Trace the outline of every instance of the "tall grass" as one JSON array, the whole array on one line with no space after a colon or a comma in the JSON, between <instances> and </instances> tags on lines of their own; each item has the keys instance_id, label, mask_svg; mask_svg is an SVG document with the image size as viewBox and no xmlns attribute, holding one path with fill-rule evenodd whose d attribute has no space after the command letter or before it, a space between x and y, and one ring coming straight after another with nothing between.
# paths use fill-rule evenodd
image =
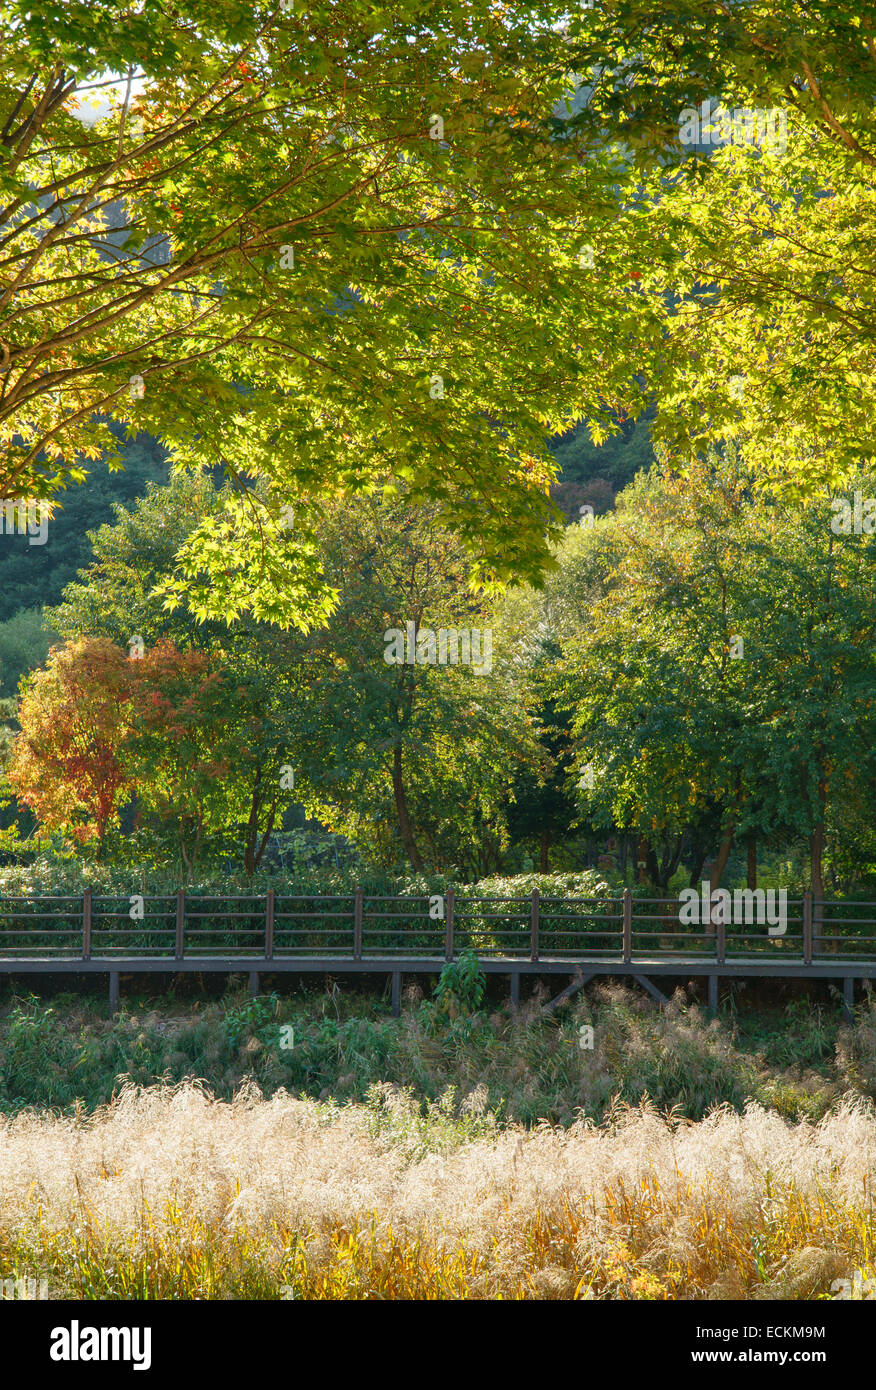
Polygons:
<instances>
[{"instance_id":1,"label":"tall grass","mask_svg":"<svg viewBox=\"0 0 876 1390\"><path fill-rule=\"evenodd\" d=\"M793 1006L754 1025L750 1015L710 1020L680 992L662 1012L636 991L605 983L551 1017L534 998L519 1010L453 998L441 985L434 999L424 999L416 985L408 992L401 1020L394 1020L380 998L326 993L291 997L230 995L221 1001L128 1001L119 1020L109 1023L102 1004L67 995L46 1006L26 996L0 1010L0 1110L11 1112L29 1105L93 1108L109 1101L126 1078L142 1086L194 1077L206 1081L217 1096L227 1099L248 1079L269 1096L280 1088L313 1098L364 1099L376 1081L409 1088L423 1103L436 1100L452 1085L464 1093L483 1083L489 1107L513 1122L571 1124L579 1113L600 1121L617 1099L635 1105L646 1094L658 1106L697 1120L720 1102L741 1110L749 1099L757 1099L790 1119L820 1119L846 1091L876 1097L876 1008L862 1006L853 1027L840 1026L836 1011ZM579 1029L586 1023L593 1027L593 1050L581 1051ZM291 1025L295 1047L283 1047L283 1024Z\"/></svg>"},{"instance_id":2,"label":"tall grass","mask_svg":"<svg viewBox=\"0 0 876 1390\"><path fill-rule=\"evenodd\" d=\"M0 1269L5 1277L46 1276L51 1295L84 1298L516 1298L667 1299L830 1297L834 1279L874 1276L873 1174L876 1163L876 1116L871 1102L849 1098L818 1123L790 1123L753 1102L741 1114L722 1106L698 1123L659 1114L652 1105L616 1106L600 1125L581 1118L569 1127L502 1125L478 1089L458 1101L452 1094L424 1109L408 1091L386 1084L372 1088L366 1103L324 1104L279 1092L268 1100L250 1082L228 1103L189 1081L177 1086L125 1087L113 1103L88 1116L23 1112L0 1122Z\"/></svg>"}]
</instances>

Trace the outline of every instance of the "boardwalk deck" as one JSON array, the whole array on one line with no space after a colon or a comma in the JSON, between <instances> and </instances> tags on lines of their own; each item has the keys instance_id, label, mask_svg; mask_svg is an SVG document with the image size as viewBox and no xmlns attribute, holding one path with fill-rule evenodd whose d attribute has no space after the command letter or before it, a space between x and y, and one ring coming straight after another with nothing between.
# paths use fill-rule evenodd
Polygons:
<instances>
[{"instance_id":1,"label":"boardwalk deck","mask_svg":"<svg viewBox=\"0 0 876 1390\"><path fill-rule=\"evenodd\" d=\"M556 1006L591 978L633 979L660 1000L665 997L656 980L707 978L710 1007L716 1007L721 979L841 980L846 1011L852 1007L856 982L876 979L876 903L813 903L809 895L791 902L786 933L778 937L751 923L708 930L678 930L678 900L635 898L628 889L620 896L583 899L458 897L451 891L441 898L390 898L357 891L348 895L196 897L181 892L164 898L138 899L134 918L127 899L84 897L0 898L0 976L109 975L111 1007L117 1008L121 975L246 974L255 994L266 976L389 976L394 1012L399 1012L403 976L434 975L464 950L474 950L485 974L510 978L512 1000L518 1000L521 977L566 977L570 982L553 1001Z\"/></svg>"}]
</instances>

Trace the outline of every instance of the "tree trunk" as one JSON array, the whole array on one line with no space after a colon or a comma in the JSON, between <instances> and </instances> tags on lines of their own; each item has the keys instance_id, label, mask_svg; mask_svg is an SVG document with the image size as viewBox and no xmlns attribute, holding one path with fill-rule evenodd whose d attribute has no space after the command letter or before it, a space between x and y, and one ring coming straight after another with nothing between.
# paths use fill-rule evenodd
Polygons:
<instances>
[{"instance_id":1,"label":"tree trunk","mask_svg":"<svg viewBox=\"0 0 876 1390\"><path fill-rule=\"evenodd\" d=\"M186 883L192 882L192 865L186 850L185 841L185 833L182 819L181 818L178 828L179 843L181 855L186 876Z\"/></svg>"},{"instance_id":2,"label":"tree trunk","mask_svg":"<svg viewBox=\"0 0 876 1390\"><path fill-rule=\"evenodd\" d=\"M251 817L247 832L247 838L244 854L244 861L245 871L248 877L252 877L259 868L275 823L277 805L276 798L271 806L265 830L259 840L258 833L258 813L261 809L261 801L254 807L255 819Z\"/></svg>"},{"instance_id":3,"label":"tree trunk","mask_svg":"<svg viewBox=\"0 0 876 1390\"><path fill-rule=\"evenodd\" d=\"M707 855L707 849L698 847L694 852L695 857L693 861L690 879L690 887L698 888L701 881L703 868Z\"/></svg>"},{"instance_id":4,"label":"tree trunk","mask_svg":"<svg viewBox=\"0 0 876 1390\"><path fill-rule=\"evenodd\" d=\"M648 844L646 855L646 862L648 878L650 882L659 888L661 885L661 870L655 850Z\"/></svg>"},{"instance_id":5,"label":"tree trunk","mask_svg":"<svg viewBox=\"0 0 876 1390\"><path fill-rule=\"evenodd\" d=\"M261 790L262 772L260 767L256 773L251 799L251 807L247 827L244 849L244 865L247 876L252 878L256 867L256 845L258 833L258 820L261 803Z\"/></svg>"},{"instance_id":6,"label":"tree trunk","mask_svg":"<svg viewBox=\"0 0 876 1390\"><path fill-rule=\"evenodd\" d=\"M675 848L665 863L661 866L660 877L660 886L664 891L668 890L668 886L679 865L683 849L685 836L683 832L677 839Z\"/></svg>"},{"instance_id":7,"label":"tree trunk","mask_svg":"<svg viewBox=\"0 0 876 1390\"><path fill-rule=\"evenodd\" d=\"M825 843L825 824L823 818L814 827L810 840L810 883L813 900L813 946L819 949L822 945L824 915L823 910L824 891L823 858ZM823 817L825 784L822 781L819 785L819 792Z\"/></svg>"},{"instance_id":8,"label":"tree trunk","mask_svg":"<svg viewBox=\"0 0 876 1390\"><path fill-rule=\"evenodd\" d=\"M546 875L549 871L549 858L550 832L546 830L542 830L540 837L540 872Z\"/></svg>"},{"instance_id":9,"label":"tree trunk","mask_svg":"<svg viewBox=\"0 0 876 1390\"><path fill-rule=\"evenodd\" d=\"M732 849L735 835L735 828L731 822L725 830L720 843L718 853L711 867L709 882L713 890L719 887Z\"/></svg>"},{"instance_id":10,"label":"tree trunk","mask_svg":"<svg viewBox=\"0 0 876 1390\"><path fill-rule=\"evenodd\" d=\"M400 835L406 853L413 869L418 872L424 869L423 861L413 835L403 781L402 758L402 748L400 740L393 748L393 788Z\"/></svg>"},{"instance_id":11,"label":"tree trunk","mask_svg":"<svg viewBox=\"0 0 876 1390\"><path fill-rule=\"evenodd\" d=\"M749 834L747 841L747 888L751 890L756 890L757 886L757 844L755 835Z\"/></svg>"},{"instance_id":12,"label":"tree trunk","mask_svg":"<svg viewBox=\"0 0 876 1390\"><path fill-rule=\"evenodd\" d=\"M254 871L258 869L262 860L265 850L274 826L277 807L276 798L271 806L266 828L254 857Z\"/></svg>"},{"instance_id":13,"label":"tree trunk","mask_svg":"<svg viewBox=\"0 0 876 1390\"><path fill-rule=\"evenodd\" d=\"M262 770L258 769L254 783L244 848L244 865L247 876L252 877L259 867L274 825L277 807L277 799L276 794L272 802L265 831L260 838L258 829L260 815L265 803L265 799L262 787Z\"/></svg>"},{"instance_id":14,"label":"tree trunk","mask_svg":"<svg viewBox=\"0 0 876 1390\"><path fill-rule=\"evenodd\" d=\"M734 840L735 831L732 823L725 829L720 842L717 856L710 866L709 875L710 892L713 894L720 886L722 877L727 864ZM709 917L705 925L705 935L714 935L716 929L710 913Z\"/></svg>"},{"instance_id":15,"label":"tree trunk","mask_svg":"<svg viewBox=\"0 0 876 1390\"><path fill-rule=\"evenodd\" d=\"M647 865L647 860L649 849L647 838L644 835L639 837L637 851L637 882L640 884L647 884L648 880Z\"/></svg>"},{"instance_id":16,"label":"tree trunk","mask_svg":"<svg viewBox=\"0 0 876 1390\"><path fill-rule=\"evenodd\" d=\"M188 883L194 882L195 871L201 845L203 826L203 816L199 816L194 822L194 834L190 848L190 854L186 849L186 832L185 817L181 818L178 828L180 849Z\"/></svg>"}]
</instances>

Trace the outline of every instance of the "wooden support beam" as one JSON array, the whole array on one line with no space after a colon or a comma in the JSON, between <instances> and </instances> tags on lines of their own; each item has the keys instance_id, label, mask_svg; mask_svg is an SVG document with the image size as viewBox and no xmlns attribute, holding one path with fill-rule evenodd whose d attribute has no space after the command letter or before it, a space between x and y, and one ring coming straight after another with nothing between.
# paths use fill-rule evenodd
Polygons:
<instances>
[{"instance_id":1,"label":"wooden support beam","mask_svg":"<svg viewBox=\"0 0 876 1390\"><path fill-rule=\"evenodd\" d=\"M805 965L811 965L813 954L813 900L811 891L807 890L803 896L803 920L802 924L803 944L803 960Z\"/></svg>"},{"instance_id":2,"label":"wooden support beam","mask_svg":"<svg viewBox=\"0 0 876 1390\"><path fill-rule=\"evenodd\" d=\"M92 909L92 891L90 887L84 890L83 899L83 929L82 960L88 960L91 955Z\"/></svg>"},{"instance_id":3,"label":"wooden support beam","mask_svg":"<svg viewBox=\"0 0 876 1390\"><path fill-rule=\"evenodd\" d=\"M520 993L520 976L519 972L515 972L510 975L510 1001L513 1008L515 1009L519 1007Z\"/></svg>"},{"instance_id":4,"label":"wooden support beam","mask_svg":"<svg viewBox=\"0 0 876 1390\"><path fill-rule=\"evenodd\" d=\"M401 1011L401 971L393 971L391 976L392 982L392 1015L396 1018L400 1017Z\"/></svg>"},{"instance_id":5,"label":"wooden support beam","mask_svg":"<svg viewBox=\"0 0 876 1390\"><path fill-rule=\"evenodd\" d=\"M354 960L362 960L363 932L363 891L361 887L356 887L354 894Z\"/></svg>"},{"instance_id":6,"label":"wooden support beam","mask_svg":"<svg viewBox=\"0 0 876 1390\"><path fill-rule=\"evenodd\" d=\"M259 993L259 971L249 971L249 986L251 998L256 999Z\"/></svg>"},{"instance_id":7,"label":"wooden support beam","mask_svg":"<svg viewBox=\"0 0 876 1390\"><path fill-rule=\"evenodd\" d=\"M853 1022L854 1018L854 977L846 976L843 982L843 993L844 997L843 1010L844 1017L847 1022Z\"/></svg>"},{"instance_id":8,"label":"wooden support beam","mask_svg":"<svg viewBox=\"0 0 876 1390\"><path fill-rule=\"evenodd\" d=\"M571 997L587 984L593 977L592 973L585 975L579 973L575 976L570 984L545 1006L543 1013L549 1014L555 1011L557 1007Z\"/></svg>"},{"instance_id":9,"label":"wooden support beam","mask_svg":"<svg viewBox=\"0 0 876 1390\"><path fill-rule=\"evenodd\" d=\"M275 889L268 889L266 897L265 947L265 957L270 960L273 956L274 948L275 906Z\"/></svg>"},{"instance_id":10,"label":"wooden support beam","mask_svg":"<svg viewBox=\"0 0 876 1390\"><path fill-rule=\"evenodd\" d=\"M445 959L448 963L453 960L455 947L454 940L455 889L449 888L446 895L445 912Z\"/></svg>"},{"instance_id":11,"label":"wooden support beam","mask_svg":"<svg viewBox=\"0 0 876 1390\"><path fill-rule=\"evenodd\" d=\"M708 1007L710 1014L714 1015L717 1013L718 1005L719 977L715 974L708 976ZM719 924L719 931L720 931L723 924Z\"/></svg>"},{"instance_id":12,"label":"wooden support beam","mask_svg":"<svg viewBox=\"0 0 876 1390\"><path fill-rule=\"evenodd\" d=\"M635 974L633 978L663 1007L668 1003L668 999L645 975Z\"/></svg>"},{"instance_id":13,"label":"wooden support beam","mask_svg":"<svg viewBox=\"0 0 876 1390\"><path fill-rule=\"evenodd\" d=\"M178 960L183 959L184 955L185 898L185 890L181 889L177 891L176 908L176 922L175 955Z\"/></svg>"},{"instance_id":14,"label":"wooden support beam","mask_svg":"<svg viewBox=\"0 0 876 1390\"><path fill-rule=\"evenodd\" d=\"M109 975L109 1001L110 1017L113 1018L118 1013L120 985L120 973L117 971L111 971Z\"/></svg>"}]
</instances>

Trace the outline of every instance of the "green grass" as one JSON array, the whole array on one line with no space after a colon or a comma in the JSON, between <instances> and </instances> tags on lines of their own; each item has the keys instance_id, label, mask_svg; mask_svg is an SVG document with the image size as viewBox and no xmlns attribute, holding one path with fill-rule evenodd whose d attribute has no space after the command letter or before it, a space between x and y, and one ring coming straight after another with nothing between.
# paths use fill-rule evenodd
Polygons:
<instances>
[{"instance_id":1,"label":"green grass","mask_svg":"<svg viewBox=\"0 0 876 1390\"><path fill-rule=\"evenodd\" d=\"M0 1109L10 1114L30 1106L72 1111L105 1105L127 1079L142 1086L191 1078L203 1080L218 1097L230 1099L244 1081L254 1081L268 1097L280 1089L318 1100L364 1101L376 1082L405 1087L424 1105L454 1088L461 1094L483 1085L489 1108L509 1121L568 1125L581 1113L599 1122L617 1101L636 1105L645 1096L660 1107L697 1120L719 1103L740 1110L752 1098L790 1118L819 1119L843 1092L876 1095L876 1011L862 1006L853 1027L841 1024L837 1010L793 1002L785 1007L736 1013L731 999L719 1019L710 1020L680 993L663 1012L634 991L602 985L548 1017L535 999L517 1011L479 1001L462 975L452 988L442 985L431 1000L410 989L401 1019L393 1020L383 999L338 990L250 999L239 992L218 1000L128 999L116 1021L108 1021L104 1002L65 994L45 1002L24 994L0 1008ZM593 1027L593 1050L581 1050L579 1029L585 1023Z\"/></svg>"}]
</instances>

